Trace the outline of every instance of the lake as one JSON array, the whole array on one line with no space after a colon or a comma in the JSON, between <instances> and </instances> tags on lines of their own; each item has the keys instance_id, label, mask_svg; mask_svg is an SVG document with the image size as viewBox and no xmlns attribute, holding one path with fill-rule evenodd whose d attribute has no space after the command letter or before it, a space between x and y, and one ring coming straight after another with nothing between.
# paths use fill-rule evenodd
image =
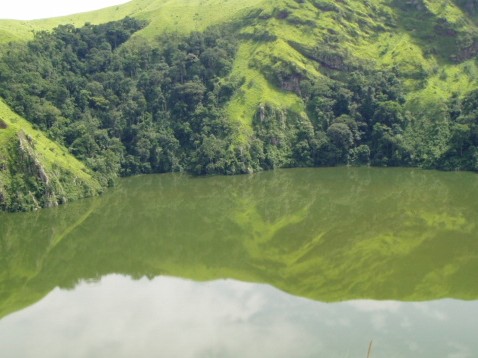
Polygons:
<instances>
[{"instance_id":1,"label":"lake","mask_svg":"<svg viewBox=\"0 0 478 358\"><path fill-rule=\"evenodd\" d=\"M86 199L55 208L30 213L0 214L0 350L3 357L366 357L371 342L370 357L440 357L461 358L478 356L478 280L478 177L472 173L450 173L412 169L326 168L280 170L245 176L223 177L192 177L176 174L140 176L121 180L118 186L99 198Z\"/></svg>"}]
</instances>

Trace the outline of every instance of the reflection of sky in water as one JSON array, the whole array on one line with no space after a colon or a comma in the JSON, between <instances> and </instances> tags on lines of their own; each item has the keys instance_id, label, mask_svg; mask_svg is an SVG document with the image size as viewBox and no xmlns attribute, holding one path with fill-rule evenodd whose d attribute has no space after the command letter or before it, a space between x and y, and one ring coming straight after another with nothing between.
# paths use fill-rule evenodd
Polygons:
<instances>
[{"instance_id":1,"label":"reflection of sky in water","mask_svg":"<svg viewBox=\"0 0 478 358\"><path fill-rule=\"evenodd\" d=\"M372 357L438 357L461 358L478 356L478 344L475 340L478 324L475 320L478 315L478 302L467 302L448 300L420 303L364 300L330 304L312 301L288 295L269 286L245 283L229 280L201 283L166 277L134 281L118 275L110 275L95 283L82 283L72 291L54 290L43 300L33 306L11 315L0 321L0 347L3 357L229 357L366 357L369 341L374 340Z\"/></svg>"}]
</instances>

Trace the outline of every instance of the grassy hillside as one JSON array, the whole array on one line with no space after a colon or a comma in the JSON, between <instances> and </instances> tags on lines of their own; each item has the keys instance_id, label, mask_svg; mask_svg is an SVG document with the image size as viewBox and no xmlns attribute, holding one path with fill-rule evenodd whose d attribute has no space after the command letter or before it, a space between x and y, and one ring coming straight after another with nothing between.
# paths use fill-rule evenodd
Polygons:
<instances>
[{"instance_id":1,"label":"grassy hillside","mask_svg":"<svg viewBox=\"0 0 478 358\"><path fill-rule=\"evenodd\" d=\"M201 31L209 26L234 21L241 27L240 35L244 36L234 72L247 78L243 98L237 98L230 106L231 116L250 120L252 108L260 102L280 103L287 107L294 104L300 108L298 99L290 98L263 81L260 71L250 69L250 64L257 61L259 68L279 62L290 63L309 75L317 78L321 74L328 74L327 63L317 69L316 61L311 60L290 43L299 44L308 48L320 46L339 49L342 55L355 60L369 62L380 68L397 68L408 85L410 101L422 98L440 101L450 96L452 92L463 93L476 87L477 66L473 58L478 49L475 7L469 2L440 0L434 1L416 0L405 3L393 0L377 0L365 2L356 0L337 2L329 0L282 0L278 1L256 0L134 0L126 4L86 13L50 19L30 21L0 20L0 42L31 39L34 32L51 29L61 24L71 24L82 27L86 22L98 24L121 19L130 16L149 21L149 25L137 35L152 38L166 31L184 32Z\"/></svg>"},{"instance_id":2,"label":"grassy hillside","mask_svg":"<svg viewBox=\"0 0 478 358\"><path fill-rule=\"evenodd\" d=\"M102 189L85 165L77 160L64 148L58 145L49 139L41 132L32 128L31 124L10 110L6 104L0 100L0 205L1 209L14 210L35 209L47 206L54 206L64 202L99 193Z\"/></svg>"},{"instance_id":3,"label":"grassy hillside","mask_svg":"<svg viewBox=\"0 0 478 358\"><path fill-rule=\"evenodd\" d=\"M86 23L99 24L111 21L119 20L127 16L147 20L151 23L143 32L143 36L154 37L166 30L184 32L203 30L209 26L218 24L238 18L249 9L258 7L264 0L247 0L241 1L231 0L135 0L125 4L95 11L55 18L29 21L0 20L0 29L10 34L10 38L14 38L27 40L32 38L34 32L51 29L62 24L72 24L76 26L82 26ZM8 42L9 38L1 38L0 42Z\"/></svg>"},{"instance_id":4,"label":"grassy hillside","mask_svg":"<svg viewBox=\"0 0 478 358\"><path fill-rule=\"evenodd\" d=\"M150 44L165 52L158 37L168 33L176 33L177 38L218 26L226 30L238 42L230 72L211 81L208 89L217 94L221 86L232 86L227 102L218 104L233 127L230 141L217 142L218 133L213 134L205 151L203 160L224 162L221 152L227 152L228 160L247 163L232 170L221 168L211 172L232 173L288 166L331 165L343 164L408 165L448 169L478 170L478 141L474 133L475 125L473 106L462 109L461 104L474 101L466 98L478 87L478 8L472 0L413 0L405 2L396 0L348 0L339 2L330 0L134 0L125 4L87 13L50 19L30 21L0 20L0 53L8 48L7 43L31 40L38 31L50 31L60 25L102 24L129 16L144 21L147 25L131 37L114 56L136 54ZM251 157L252 165L243 158L244 150ZM197 148L205 144L196 138L193 146ZM180 163L169 167L191 169ZM201 100L199 108L207 107L206 100ZM196 54L193 46L190 53L199 58L200 51ZM182 142L176 132L173 139Z\"/></svg>"}]
</instances>

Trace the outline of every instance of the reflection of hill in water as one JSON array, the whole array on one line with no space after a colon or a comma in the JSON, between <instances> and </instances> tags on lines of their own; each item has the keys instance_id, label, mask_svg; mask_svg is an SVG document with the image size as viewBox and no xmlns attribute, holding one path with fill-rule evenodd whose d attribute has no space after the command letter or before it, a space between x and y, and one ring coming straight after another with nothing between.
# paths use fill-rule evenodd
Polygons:
<instances>
[{"instance_id":1,"label":"reflection of hill in water","mask_svg":"<svg viewBox=\"0 0 478 358\"><path fill-rule=\"evenodd\" d=\"M146 176L127 179L117 188L101 198L82 201L60 208L32 213L0 216L0 290L0 317L35 302L57 286L72 287L82 279L96 279L108 273L121 273L137 277L165 274L202 280L211 280L225 277L268 283L290 293L323 301L335 301L362 298L405 300L431 300L445 297L465 299L478 299L478 289L475 283L478 270L478 239L477 235L478 205L474 200L478 193L478 181L473 173L445 173L400 169L339 168L335 169L301 169L262 173L252 176L195 178L174 175Z\"/></svg>"}]
</instances>

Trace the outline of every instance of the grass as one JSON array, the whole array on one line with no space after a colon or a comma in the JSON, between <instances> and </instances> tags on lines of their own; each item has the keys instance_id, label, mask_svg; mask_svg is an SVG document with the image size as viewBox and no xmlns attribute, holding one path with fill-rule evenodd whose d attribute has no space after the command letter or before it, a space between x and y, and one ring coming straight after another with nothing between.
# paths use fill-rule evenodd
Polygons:
<instances>
[{"instance_id":1,"label":"grass","mask_svg":"<svg viewBox=\"0 0 478 358\"><path fill-rule=\"evenodd\" d=\"M275 44L261 45L256 45L250 42L241 43L231 76L240 76L245 78L245 82L228 106L228 112L231 119L240 121L242 124L250 125L253 117L260 104L269 104L281 108L289 108L300 112L303 108L303 104L299 98L293 93L280 90L271 84L258 69L251 68L249 59L254 58L256 54L261 51L269 52Z\"/></svg>"},{"instance_id":2,"label":"grass","mask_svg":"<svg viewBox=\"0 0 478 358\"><path fill-rule=\"evenodd\" d=\"M407 91L408 109L417 110L431 103L443 103L454 93L462 95L478 87L478 66L473 59L457 64L450 59L457 47L457 37L438 33L436 25L444 23L447 29L463 35L478 33L478 29L471 15L465 13L452 2L445 0L425 0L422 8L411 6L402 6L400 2L389 0L350 0L344 3L328 0L300 2L293 0L134 0L125 4L91 12L50 19L31 21L0 20L0 42L30 39L35 31L49 30L61 24L68 23L80 26L87 22L96 24L119 19L129 16L147 20L150 24L135 35L151 39L166 31L185 33L203 30L209 26L221 24L233 24L237 30L240 43L231 76L244 79L243 85L227 106L227 112L231 120L236 121L242 129L238 144L245 143L252 133L252 120L260 105L268 104L279 109L286 109L305 115L303 102L296 93L282 90L267 77L266 68L276 68L282 63L292 66L305 77L319 81L330 75L329 71L291 47L291 42L312 49L327 47L337 49L348 55L348 60L356 64L365 63L375 69L393 69L399 73ZM260 39L260 33L267 33L271 39ZM44 153L52 159L52 153Z\"/></svg>"},{"instance_id":3,"label":"grass","mask_svg":"<svg viewBox=\"0 0 478 358\"><path fill-rule=\"evenodd\" d=\"M240 13L257 6L266 0L141 0L135 0L128 3L99 10L56 18L30 21L0 20L0 33L4 32L5 36L0 37L0 42L7 42L12 39L27 40L33 37L35 31L50 30L59 25L67 23L77 26L82 26L87 22L94 24L98 24L121 19L127 16L135 17L149 21L149 26L142 31L141 35L149 38L154 37L164 31L175 31L184 33L203 30L209 26L230 21L238 17Z\"/></svg>"},{"instance_id":4,"label":"grass","mask_svg":"<svg viewBox=\"0 0 478 358\"><path fill-rule=\"evenodd\" d=\"M74 182L83 183L89 187L93 193L101 191L101 186L92 176L84 164L75 158L63 147L57 144L48 138L40 131L34 129L30 123L15 113L0 99L0 118L7 128L0 130L0 163L17 159L10 157L9 149L11 145L18 141L19 135L21 131L28 137L32 139L35 156L40 162L45 171L51 176L55 176L61 179L61 176L67 173L75 178L72 183L68 183L73 187L77 184ZM8 172L0 171L0 180L4 183L8 183Z\"/></svg>"},{"instance_id":5,"label":"grass","mask_svg":"<svg viewBox=\"0 0 478 358\"><path fill-rule=\"evenodd\" d=\"M288 40L308 46L314 46L335 37L339 47L347 49L353 58L373 62L380 68L397 68L405 80L411 99L423 94L430 95L438 88L439 100L456 89L460 94L476 88L475 74L476 66L470 63L466 66L451 64L449 57L455 49L456 41L454 37L436 35L435 25L445 18L448 27L460 33L472 32L477 30L471 18L452 2L446 0L424 1L425 8L417 9L412 6L400 7L390 0L336 2L324 0L320 3L332 3L337 11L326 11L308 1L301 3L291 0L184 0L134 0L125 4L91 12L50 19L29 21L0 20L0 42L32 38L34 31L49 30L61 24L68 23L80 26L87 22L95 24L120 19L126 16L132 16L149 21L149 25L135 36L153 38L164 31L175 31L184 33L203 30L212 25L234 22L242 27L240 31L243 35L265 30L277 37L278 41L267 43L242 41L234 69L233 75L247 78L241 92L230 104L228 110L232 118L248 124L260 103L280 104L301 111L300 99L272 87L258 69L250 69L249 62L255 60L265 65L270 64L274 56L294 63L312 78L320 79L320 70L310 61L302 57L287 45ZM281 11L289 13L285 19L278 16ZM464 71L471 66L473 74L469 75ZM437 68L442 69L445 74L436 74ZM249 16L252 9L256 11L256 16ZM429 55L427 51L436 51L436 55Z\"/></svg>"},{"instance_id":6,"label":"grass","mask_svg":"<svg viewBox=\"0 0 478 358\"><path fill-rule=\"evenodd\" d=\"M456 6L453 5L453 3L447 0L425 0L428 9L436 16L442 18L446 18L448 22L454 23L455 24L463 22L466 17L462 10Z\"/></svg>"}]
</instances>

